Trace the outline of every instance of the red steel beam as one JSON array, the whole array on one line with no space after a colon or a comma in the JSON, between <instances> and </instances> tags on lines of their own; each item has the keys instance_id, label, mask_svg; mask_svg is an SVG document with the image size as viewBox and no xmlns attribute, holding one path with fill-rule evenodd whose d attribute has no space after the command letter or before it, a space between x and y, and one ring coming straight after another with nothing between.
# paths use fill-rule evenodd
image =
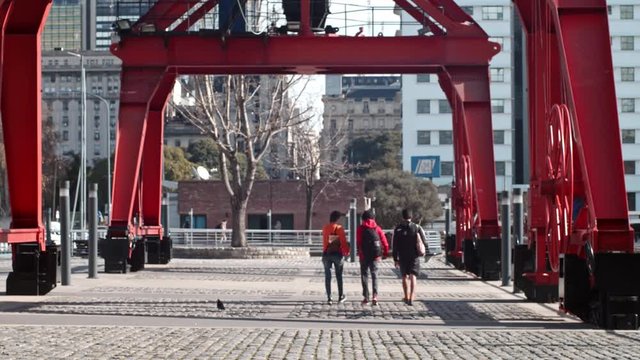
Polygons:
<instances>
[{"instance_id":1,"label":"red steel beam","mask_svg":"<svg viewBox=\"0 0 640 360\"><path fill-rule=\"evenodd\" d=\"M119 112L118 131L114 165L113 202L112 217L110 225L110 235L115 236L129 235L134 233L130 222L133 217L133 211L135 204L143 151L147 121L148 105L154 94L162 77L164 76L165 68L145 68L131 67L124 64L122 72L121 99ZM113 231L123 231L117 234Z\"/></svg>"},{"instance_id":2,"label":"red steel beam","mask_svg":"<svg viewBox=\"0 0 640 360\"><path fill-rule=\"evenodd\" d=\"M0 106L3 128L11 211L12 217L11 230L2 232L3 240L11 243L24 242L39 242L41 250L45 251L44 234L42 218L42 196L41 97L41 33L51 5L51 0L14 1L10 13L6 3L2 3L2 10L7 12L5 16L4 34L2 38L3 48L11 51L3 51L2 60L2 102Z\"/></svg>"},{"instance_id":3,"label":"red steel beam","mask_svg":"<svg viewBox=\"0 0 640 360\"><path fill-rule=\"evenodd\" d=\"M444 31L437 25L431 21L427 14L423 11L415 6L410 4L407 0L395 0L396 4L420 23L424 26L428 26L431 31L434 35L445 35Z\"/></svg>"},{"instance_id":4,"label":"red steel beam","mask_svg":"<svg viewBox=\"0 0 640 360\"><path fill-rule=\"evenodd\" d=\"M210 11L219 3L219 0L209 0L204 3L197 9L187 16L188 17L177 26L171 31L178 32L184 32L189 30L192 25L196 23Z\"/></svg>"},{"instance_id":5,"label":"red steel beam","mask_svg":"<svg viewBox=\"0 0 640 360\"><path fill-rule=\"evenodd\" d=\"M492 57L499 52L499 45L480 38L425 37L304 37L248 37L222 38L218 36L152 36L125 38L126 46L112 45L111 52L130 66L175 67L182 73L241 74L265 73L278 74L350 73L357 69L359 73L412 73L438 70L443 64L468 66L487 65Z\"/></svg>"},{"instance_id":6,"label":"red steel beam","mask_svg":"<svg viewBox=\"0 0 640 360\"><path fill-rule=\"evenodd\" d=\"M143 224L147 235L155 235L162 237L161 210L163 169L162 165L163 161L163 141L164 111L176 78L176 74L167 72L161 79L156 91L149 103L149 109L144 146L144 163L142 167L142 182L145 186L142 190L142 209ZM152 234L153 229L157 232Z\"/></svg>"},{"instance_id":7,"label":"red steel beam","mask_svg":"<svg viewBox=\"0 0 640 360\"><path fill-rule=\"evenodd\" d=\"M461 36L465 37L467 36L487 38L487 34L474 22L468 23L462 23L451 18L443 9L451 11L451 7L458 7L454 4L448 4L444 5L438 4L433 0L412 0L417 6L432 17L436 21L446 29L448 36ZM457 15L457 12L451 12L452 15Z\"/></svg>"}]
</instances>

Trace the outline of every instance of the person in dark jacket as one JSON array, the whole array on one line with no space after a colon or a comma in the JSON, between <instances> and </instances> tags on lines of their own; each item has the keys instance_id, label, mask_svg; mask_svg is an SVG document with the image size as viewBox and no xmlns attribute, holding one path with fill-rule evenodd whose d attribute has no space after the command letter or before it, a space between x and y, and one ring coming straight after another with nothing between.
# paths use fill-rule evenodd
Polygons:
<instances>
[{"instance_id":1,"label":"person in dark jacket","mask_svg":"<svg viewBox=\"0 0 640 360\"><path fill-rule=\"evenodd\" d=\"M382 230L375 221L375 216L372 210L365 210L362 215L362 223L358 227L356 233L356 242L360 263L361 279L363 290L363 299L362 304L365 305L369 303L370 295L368 285L368 273L371 272L372 286L372 297L371 302L374 307L378 304L378 297L377 278L378 264L383 256L385 259L388 255L389 245L385 235Z\"/></svg>"},{"instance_id":2,"label":"person in dark jacket","mask_svg":"<svg viewBox=\"0 0 640 360\"><path fill-rule=\"evenodd\" d=\"M411 221L412 215L410 210L404 209L402 212L403 221L396 226L393 236L393 250L392 252L396 268L400 270L402 277L402 284L404 296L403 300L406 304L411 306L415 300L416 278L420 272L420 255L417 249L417 238L424 243L424 234L421 227Z\"/></svg>"}]
</instances>

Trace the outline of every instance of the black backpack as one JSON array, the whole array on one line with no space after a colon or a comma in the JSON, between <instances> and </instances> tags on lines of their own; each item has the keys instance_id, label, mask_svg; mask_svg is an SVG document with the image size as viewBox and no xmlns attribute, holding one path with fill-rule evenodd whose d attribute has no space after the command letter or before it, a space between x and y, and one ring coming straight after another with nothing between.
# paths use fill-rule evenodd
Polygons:
<instances>
[{"instance_id":1,"label":"black backpack","mask_svg":"<svg viewBox=\"0 0 640 360\"><path fill-rule=\"evenodd\" d=\"M412 256L417 253L416 246L416 238L418 235L418 228L415 223L404 223L397 225L394 231L393 237L393 241L394 253L398 252L402 255L407 256Z\"/></svg>"},{"instance_id":2,"label":"black backpack","mask_svg":"<svg viewBox=\"0 0 640 360\"><path fill-rule=\"evenodd\" d=\"M362 230L362 249L365 260L372 260L382 255L382 250L380 238L375 228L363 227Z\"/></svg>"}]
</instances>

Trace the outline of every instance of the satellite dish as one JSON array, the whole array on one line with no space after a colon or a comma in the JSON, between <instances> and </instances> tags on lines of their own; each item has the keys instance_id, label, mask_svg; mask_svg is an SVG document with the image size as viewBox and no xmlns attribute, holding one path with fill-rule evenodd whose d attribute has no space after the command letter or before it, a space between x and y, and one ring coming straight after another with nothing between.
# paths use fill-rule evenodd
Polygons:
<instances>
[{"instance_id":1,"label":"satellite dish","mask_svg":"<svg viewBox=\"0 0 640 360\"><path fill-rule=\"evenodd\" d=\"M208 180L210 179L210 175L208 171L205 167L201 166L196 167L196 171L197 175L200 180Z\"/></svg>"}]
</instances>

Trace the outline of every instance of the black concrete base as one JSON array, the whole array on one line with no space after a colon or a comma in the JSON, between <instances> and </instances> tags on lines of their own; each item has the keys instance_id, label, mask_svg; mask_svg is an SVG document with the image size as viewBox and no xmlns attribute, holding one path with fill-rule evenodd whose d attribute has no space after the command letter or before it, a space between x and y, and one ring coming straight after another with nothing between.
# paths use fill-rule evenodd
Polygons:
<instances>
[{"instance_id":1,"label":"black concrete base","mask_svg":"<svg viewBox=\"0 0 640 360\"><path fill-rule=\"evenodd\" d=\"M140 238L135 241L134 246L132 250L130 262L130 270L133 272L139 271L144 269L146 260L147 260L146 255L145 238Z\"/></svg>"},{"instance_id":2,"label":"black concrete base","mask_svg":"<svg viewBox=\"0 0 640 360\"><path fill-rule=\"evenodd\" d=\"M476 240L475 245L476 246L478 270L477 275L481 277L484 280L496 280L500 279L501 269L501 239L495 239L492 238L488 239L480 239Z\"/></svg>"},{"instance_id":3,"label":"black concrete base","mask_svg":"<svg viewBox=\"0 0 640 360\"><path fill-rule=\"evenodd\" d=\"M162 240L157 237L150 237L146 239L147 259L147 264L165 264L169 263L172 257L172 239L169 237L163 237Z\"/></svg>"},{"instance_id":4,"label":"black concrete base","mask_svg":"<svg viewBox=\"0 0 640 360\"><path fill-rule=\"evenodd\" d=\"M473 239L465 239L463 242L463 265L465 270L473 273L477 275L479 274L478 271L477 254Z\"/></svg>"},{"instance_id":5,"label":"black concrete base","mask_svg":"<svg viewBox=\"0 0 640 360\"><path fill-rule=\"evenodd\" d=\"M44 295L51 291L58 284L60 277L60 257L59 248L53 244L47 246L45 252L41 252L37 243L32 244L20 244L16 246L16 253L13 263L13 271L8 274L6 285L6 291L7 295Z\"/></svg>"},{"instance_id":6,"label":"black concrete base","mask_svg":"<svg viewBox=\"0 0 640 360\"><path fill-rule=\"evenodd\" d=\"M105 260L105 273L127 273L127 263L129 252L130 242L128 238L118 238L114 237L112 238L100 239L99 246L101 255Z\"/></svg>"},{"instance_id":7,"label":"black concrete base","mask_svg":"<svg viewBox=\"0 0 640 360\"><path fill-rule=\"evenodd\" d=\"M640 274L640 254L607 253L609 254L595 254L595 287L598 293L598 302L591 302L591 321L602 328L611 329L638 329L640 325L640 282L638 278Z\"/></svg>"},{"instance_id":8,"label":"black concrete base","mask_svg":"<svg viewBox=\"0 0 640 360\"><path fill-rule=\"evenodd\" d=\"M524 291L525 286L532 286L524 283L528 280L523 277L524 272L525 273L534 271L535 253L535 248L529 249L528 245L516 245L514 249L513 257L514 269L513 280L514 278L514 288L519 291Z\"/></svg>"}]
</instances>

